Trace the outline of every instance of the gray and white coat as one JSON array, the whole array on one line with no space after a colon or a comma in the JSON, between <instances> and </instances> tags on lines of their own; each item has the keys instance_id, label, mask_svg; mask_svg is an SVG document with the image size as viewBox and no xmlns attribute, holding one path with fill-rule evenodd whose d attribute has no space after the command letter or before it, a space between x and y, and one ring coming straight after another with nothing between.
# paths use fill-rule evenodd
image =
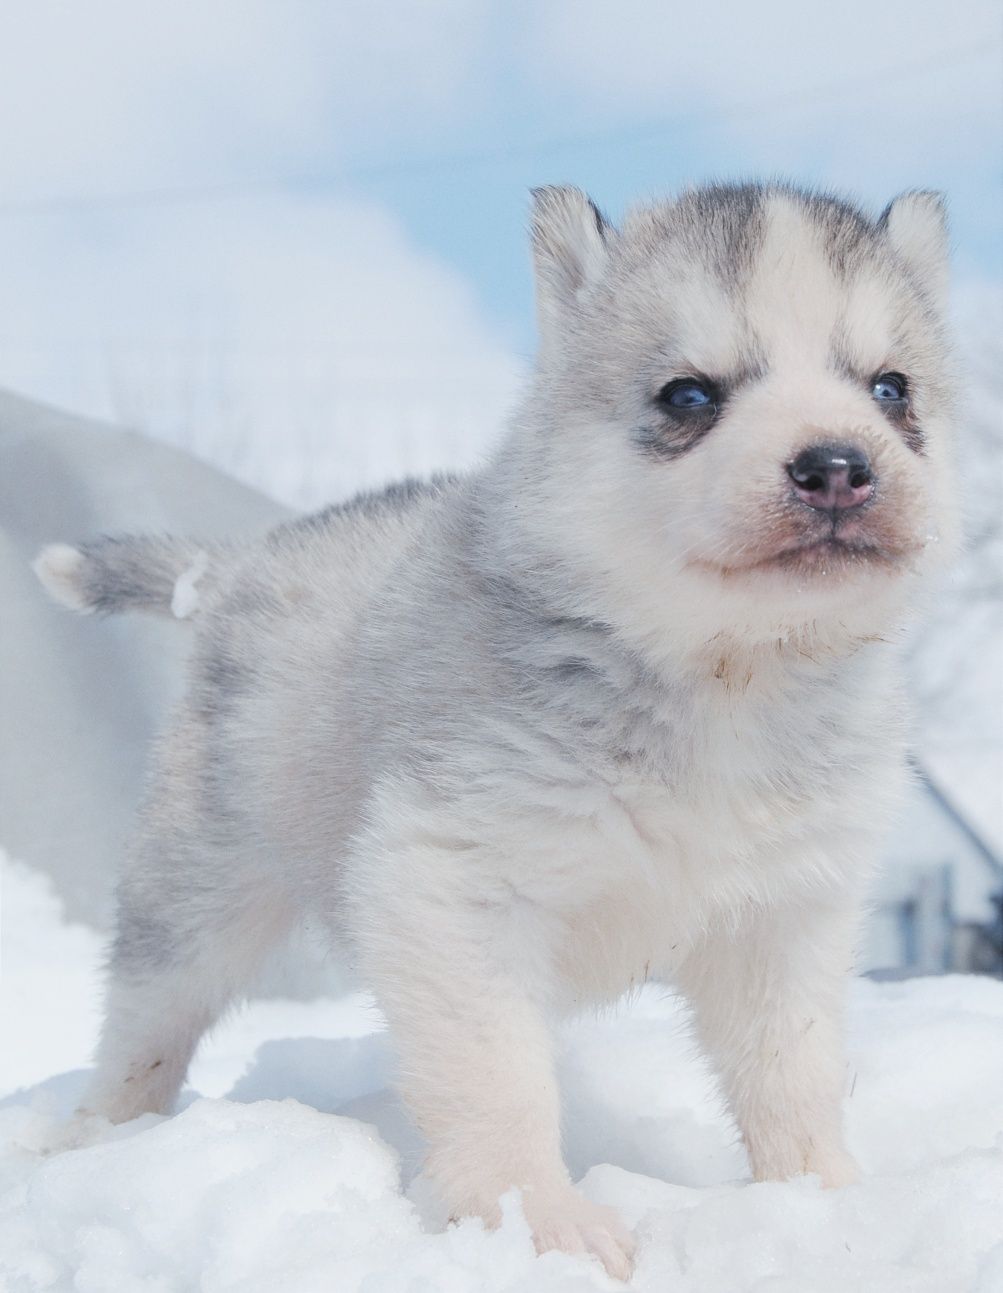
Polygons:
<instances>
[{"instance_id":1,"label":"gray and white coat","mask_svg":"<svg viewBox=\"0 0 1003 1293\"><path fill-rule=\"evenodd\" d=\"M876 221L842 201L781 186L706 187L634 212L615 230L576 189L539 190L532 217L542 346L530 388L494 458L478 474L394 487L279 528L255 548L138 537L53 545L36 564L50 592L78 610L190 612L195 635L188 695L159 749L137 847L122 875L105 1029L87 1110L118 1121L171 1106L200 1035L245 987L263 955L307 913L347 936L396 1038L402 1093L429 1145L427 1170L451 1213L499 1221L498 1196L517 1186L538 1245L596 1254L614 1276L628 1275L633 1241L617 1217L576 1193L562 1161L551 1026L563 1014L614 999L649 976L675 982L693 1004L697 1030L727 1092L758 1180L814 1171L830 1186L854 1179L841 1131L843 994L869 870L904 780L904 712L895 639L931 568L953 546L952 377L942 320L947 264L943 206L936 194L904 194ZM822 482L795 469L805 452L837 463ZM853 451L867 466L852 490L838 454Z\"/></svg>"}]
</instances>

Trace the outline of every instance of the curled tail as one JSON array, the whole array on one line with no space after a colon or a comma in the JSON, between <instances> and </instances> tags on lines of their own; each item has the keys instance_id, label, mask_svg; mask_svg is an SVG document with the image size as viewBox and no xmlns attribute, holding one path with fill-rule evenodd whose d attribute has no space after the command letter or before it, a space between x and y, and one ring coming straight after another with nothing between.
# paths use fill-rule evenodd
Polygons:
<instances>
[{"instance_id":1,"label":"curled tail","mask_svg":"<svg viewBox=\"0 0 1003 1293\"><path fill-rule=\"evenodd\" d=\"M120 536L103 536L74 547L57 542L42 549L32 567L46 590L57 602L79 612L106 614L137 609L186 619L198 609L198 584L209 568L211 553L194 541L163 536Z\"/></svg>"}]
</instances>

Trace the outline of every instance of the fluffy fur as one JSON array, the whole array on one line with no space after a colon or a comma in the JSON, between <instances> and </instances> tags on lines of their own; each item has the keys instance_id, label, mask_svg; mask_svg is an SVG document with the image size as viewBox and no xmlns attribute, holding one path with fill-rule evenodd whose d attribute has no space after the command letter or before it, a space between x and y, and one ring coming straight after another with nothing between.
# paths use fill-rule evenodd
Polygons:
<instances>
[{"instance_id":1,"label":"fluffy fur","mask_svg":"<svg viewBox=\"0 0 1003 1293\"><path fill-rule=\"evenodd\" d=\"M903 717L898 664L887 640L905 616L935 552L949 551L954 530L949 462L952 384L941 320L946 261L943 205L934 194L905 194L876 222L838 199L777 187L708 187L631 213L618 231L575 189L540 190L532 219L542 345L531 388L495 458L478 475L398 486L279 528L254 549L130 537L46 550L39 573L60 600L79 609L196 612L189 694L162 743L138 844L122 878L106 1022L89 1108L118 1121L170 1107L200 1035L244 986L263 954L307 911L346 933L397 1038L402 1092L429 1144L428 1170L453 1212L498 1220L498 1195L518 1185L538 1246L594 1253L619 1277L629 1273L631 1240L616 1217L576 1194L562 1161L550 1024L566 1012L613 999L649 976L674 981L692 1002L699 1034L729 1096L757 1180L814 1171L831 1186L854 1177L841 1135L843 989L868 870L903 780ZM786 468L805 446L850 442L868 455L876 481L871 501L837 523L798 497ZM716 418L681 414L658 396L668 381L707 379L718 393ZM871 394L876 374L892 370L908 378L908 403L891 412Z\"/></svg>"}]
</instances>

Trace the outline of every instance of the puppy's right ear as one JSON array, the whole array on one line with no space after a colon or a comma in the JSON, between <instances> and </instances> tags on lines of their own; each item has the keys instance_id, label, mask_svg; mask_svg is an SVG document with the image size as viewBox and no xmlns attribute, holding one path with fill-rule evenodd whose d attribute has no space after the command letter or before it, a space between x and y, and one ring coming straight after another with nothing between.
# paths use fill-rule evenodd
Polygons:
<instances>
[{"instance_id":1,"label":"puppy's right ear","mask_svg":"<svg viewBox=\"0 0 1003 1293\"><path fill-rule=\"evenodd\" d=\"M609 253L609 243L615 232L591 199L577 187L547 186L533 190L532 237L536 283L537 306L541 346L545 350L550 349L564 328L569 315L575 311L583 293L601 276Z\"/></svg>"},{"instance_id":2,"label":"puppy's right ear","mask_svg":"<svg viewBox=\"0 0 1003 1293\"><path fill-rule=\"evenodd\" d=\"M892 247L938 304L943 302L947 294L949 251L945 197L940 192L918 190L903 193L891 202L880 218L879 223Z\"/></svg>"}]
</instances>

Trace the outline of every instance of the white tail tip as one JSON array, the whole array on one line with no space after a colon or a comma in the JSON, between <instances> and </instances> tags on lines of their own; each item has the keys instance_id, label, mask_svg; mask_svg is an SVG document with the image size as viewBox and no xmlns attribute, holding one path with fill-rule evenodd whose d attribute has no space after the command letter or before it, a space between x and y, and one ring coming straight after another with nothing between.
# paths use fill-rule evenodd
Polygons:
<instances>
[{"instance_id":1,"label":"white tail tip","mask_svg":"<svg viewBox=\"0 0 1003 1293\"><path fill-rule=\"evenodd\" d=\"M79 550L67 544L57 543L44 547L32 564L32 568L42 584L53 599L62 605L79 612L87 613L94 609L87 601L81 586L81 574L87 559Z\"/></svg>"},{"instance_id":2,"label":"white tail tip","mask_svg":"<svg viewBox=\"0 0 1003 1293\"><path fill-rule=\"evenodd\" d=\"M208 568L209 560L208 555L205 551L199 550L190 566L176 579L171 602L171 609L174 616L179 619L190 618L199 608L199 596L196 585Z\"/></svg>"}]
</instances>

